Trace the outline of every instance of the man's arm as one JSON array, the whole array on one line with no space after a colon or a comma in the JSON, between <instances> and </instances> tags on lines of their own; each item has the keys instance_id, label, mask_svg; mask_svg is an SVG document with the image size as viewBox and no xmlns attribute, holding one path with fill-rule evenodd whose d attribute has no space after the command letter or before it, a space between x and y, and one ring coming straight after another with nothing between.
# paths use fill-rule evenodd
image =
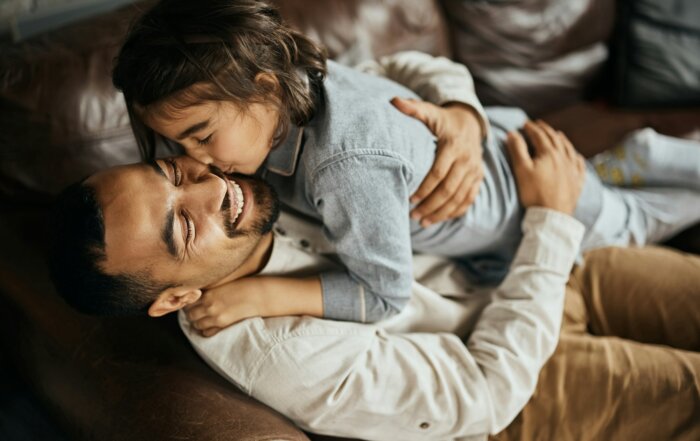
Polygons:
<instances>
[{"instance_id":1,"label":"man's arm","mask_svg":"<svg viewBox=\"0 0 700 441\"><path fill-rule=\"evenodd\" d=\"M538 155L531 159L523 139L514 133L510 135L509 144L523 204L530 206L523 221L523 240L506 279L494 294L490 305L483 310L466 345L456 335L418 333L390 334L375 326L321 320L308 317L286 317L265 320L255 319L230 328L211 339L205 339L190 331L182 315L181 325L199 353L219 372L246 392L289 417L303 428L320 433L376 440L451 439L497 432L509 424L530 397L541 367L555 348L561 319L565 286L583 235L583 226L568 215L573 209L583 181L583 163L565 138L550 129L529 125L526 129ZM421 286L414 284L414 295L420 295Z\"/></svg>"},{"instance_id":2,"label":"man's arm","mask_svg":"<svg viewBox=\"0 0 700 441\"><path fill-rule=\"evenodd\" d=\"M540 369L556 347L561 321L565 286L584 233L583 225L570 216L580 193L584 175L582 159L564 137L545 125L528 123L525 129L534 144L536 156L531 158L524 140L516 132L509 135L509 146L523 204L529 207L523 221L523 239L507 277L493 295L492 301L483 311L465 346L456 336L448 334L388 334L380 329L356 325L338 330L322 330L324 323L314 323L310 328L278 341L261 361L246 386L248 393L288 416L305 429L321 433L370 439L446 439L499 432L514 419L533 393Z\"/></svg>"},{"instance_id":3,"label":"man's arm","mask_svg":"<svg viewBox=\"0 0 700 441\"><path fill-rule=\"evenodd\" d=\"M436 158L430 171L411 198L411 203L416 205L411 211L411 217L426 227L432 224L464 215L477 196L483 177L482 143L489 130L488 120L475 93L472 77L465 66L443 57L436 57L416 51L406 51L384 57L377 61L367 61L356 67L366 72L382 75L407 87L429 102L422 102L395 97L391 103L402 112L423 122L437 138Z\"/></svg>"},{"instance_id":4,"label":"man's arm","mask_svg":"<svg viewBox=\"0 0 700 441\"><path fill-rule=\"evenodd\" d=\"M383 57L378 60L366 61L355 67L360 70L378 75L384 76L410 89L426 101L441 106L446 106L452 103L460 103L470 108L474 111L481 126L481 134L485 137L488 132L489 126L488 119L475 92L473 79L467 67L444 57L437 57L417 51L405 51Z\"/></svg>"},{"instance_id":5,"label":"man's arm","mask_svg":"<svg viewBox=\"0 0 700 441\"><path fill-rule=\"evenodd\" d=\"M281 334L275 346L246 375L246 392L288 416L304 429L320 433L368 439L447 439L498 432L515 417L532 393L540 368L555 348L561 318L565 284L583 234L583 226L568 216L548 209L529 209L523 224L525 238L509 275L481 316L466 346L457 336L449 334L389 334L375 327L356 324L300 320L290 327L294 332Z\"/></svg>"}]
</instances>

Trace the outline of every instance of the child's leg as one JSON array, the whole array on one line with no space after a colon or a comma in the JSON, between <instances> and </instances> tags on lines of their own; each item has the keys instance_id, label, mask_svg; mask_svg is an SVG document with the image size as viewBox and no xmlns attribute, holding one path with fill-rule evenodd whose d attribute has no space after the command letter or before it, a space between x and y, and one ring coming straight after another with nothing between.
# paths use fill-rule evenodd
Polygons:
<instances>
[{"instance_id":1,"label":"child's leg","mask_svg":"<svg viewBox=\"0 0 700 441\"><path fill-rule=\"evenodd\" d=\"M650 128L645 128L634 132L627 137L620 146L608 151L601 153L590 159L598 174L605 183L621 186L653 186L664 187L671 186L700 189L700 142L693 141L661 135Z\"/></svg>"},{"instance_id":2,"label":"child's leg","mask_svg":"<svg viewBox=\"0 0 700 441\"><path fill-rule=\"evenodd\" d=\"M587 231L582 247L585 250L611 245L640 245L659 242L669 238L684 229L700 221L700 191L676 188L656 188L630 189L605 186L594 172L589 168L586 175L586 181L574 216L586 225Z\"/></svg>"}]
</instances>

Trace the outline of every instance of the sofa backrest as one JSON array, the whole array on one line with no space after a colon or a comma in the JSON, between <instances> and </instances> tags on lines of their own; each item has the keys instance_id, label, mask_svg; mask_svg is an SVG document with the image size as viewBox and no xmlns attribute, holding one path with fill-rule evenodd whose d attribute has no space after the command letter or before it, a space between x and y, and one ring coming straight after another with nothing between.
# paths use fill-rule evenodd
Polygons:
<instances>
[{"instance_id":1,"label":"sofa backrest","mask_svg":"<svg viewBox=\"0 0 700 441\"><path fill-rule=\"evenodd\" d=\"M139 161L138 151L129 124L123 98L111 85L112 63L130 22L153 2L138 3L90 20L72 25L18 44L0 47L0 196L0 201L23 201L46 199L71 183L105 167ZM323 2L308 0L285 0L278 2L282 13L289 23L326 45L330 56L348 64L409 48L441 55L449 55L447 30L437 1L411 0L327 0Z\"/></svg>"}]
</instances>

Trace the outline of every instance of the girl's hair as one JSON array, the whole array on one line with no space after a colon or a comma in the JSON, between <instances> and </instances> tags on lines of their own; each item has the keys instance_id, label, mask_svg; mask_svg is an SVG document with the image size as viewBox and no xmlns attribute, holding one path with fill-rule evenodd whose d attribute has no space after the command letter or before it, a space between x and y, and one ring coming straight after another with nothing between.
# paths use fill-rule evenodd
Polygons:
<instances>
[{"instance_id":1,"label":"girl's hair","mask_svg":"<svg viewBox=\"0 0 700 441\"><path fill-rule=\"evenodd\" d=\"M143 115L156 111L173 118L186 107L209 101L231 101L243 109L252 103L274 100L279 109L280 119L273 145L285 135L289 124L303 125L313 117L318 90L326 74L326 53L322 48L306 37L284 24L277 9L262 0L162 0L133 24L116 60L113 72L113 84L124 94L133 130L144 158L153 158L155 154L155 133L143 123ZM261 73L271 74L277 81L256 81L256 76Z\"/></svg>"}]
</instances>

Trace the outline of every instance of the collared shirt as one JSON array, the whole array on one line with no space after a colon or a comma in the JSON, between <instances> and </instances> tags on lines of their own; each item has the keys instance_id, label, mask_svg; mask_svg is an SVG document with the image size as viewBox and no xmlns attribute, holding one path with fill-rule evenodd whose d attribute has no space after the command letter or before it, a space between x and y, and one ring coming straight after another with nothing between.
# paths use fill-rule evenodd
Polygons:
<instances>
[{"instance_id":1,"label":"collared shirt","mask_svg":"<svg viewBox=\"0 0 700 441\"><path fill-rule=\"evenodd\" d=\"M480 291L470 288L453 264L423 255L416 258L417 277L451 297L445 297L414 281L411 301L400 314L373 325L325 320L306 316L246 319L209 338L200 337L181 312L179 317L182 330L205 362L245 392L287 416L303 429L324 434L372 440L479 440L508 426L533 394L539 371L556 346L561 321L565 286L584 232L582 224L567 215L541 208L528 209L522 224L523 238L507 278L497 289ZM295 274L332 268L337 264L313 252L327 246L316 227L283 218L279 222L270 259L263 272L267 274Z\"/></svg>"},{"instance_id":2,"label":"collared shirt","mask_svg":"<svg viewBox=\"0 0 700 441\"><path fill-rule=\"evenodd\" d=\"M315 116L304 128L292 127L286 139L270 153L265 165L264 177L277 191L284 204L324 224L324 232L343 264L343 269L325 271L320 274L323 297L324 316L328 318L361 322L375 322L398 312L406 305L411 294L413 246L420 226L409 218L410 196L415 192L432 165L435 157L435 139L422 123L399 112L389 103L393 96L417 97L414 93L396 83L329 62L328 73ZM465 67L445 59L434 59L424 54L412 53L398 61L383 61L384 73L424 93L426 98L436 101L464 101L482 113L482 126L489 126L473 90L473 83ZM421 235L426 243L437 243L435 234ZM435 66L416 72L415 65ZM434 64L425 64L424 57L431 58Z\"/></svg>"}]
</instances>

